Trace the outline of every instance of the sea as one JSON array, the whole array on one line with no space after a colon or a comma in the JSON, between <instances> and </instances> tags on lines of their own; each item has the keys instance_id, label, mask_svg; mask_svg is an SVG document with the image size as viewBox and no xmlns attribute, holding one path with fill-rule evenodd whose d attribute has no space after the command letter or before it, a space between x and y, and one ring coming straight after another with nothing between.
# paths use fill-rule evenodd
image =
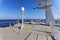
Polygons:
<instances>
[{"instance_id":1,"label":"sea","mask_svg":"<svg viewBox=\"0 0 60 40\"><path fill-rule=\"evenodd\" d=\"M22 23L22 20L20 19L1 19L0 22L0 27L2 28L9 27L11 25L12 26L18 23L18 22L21 23ZM46 20L44 19L24 19L24 22L31 22L31 20L40 22L44 22L45 24ZM57 24L60 24L60 20L55 20L56 25Z\"/></svg>"}]
</instances>

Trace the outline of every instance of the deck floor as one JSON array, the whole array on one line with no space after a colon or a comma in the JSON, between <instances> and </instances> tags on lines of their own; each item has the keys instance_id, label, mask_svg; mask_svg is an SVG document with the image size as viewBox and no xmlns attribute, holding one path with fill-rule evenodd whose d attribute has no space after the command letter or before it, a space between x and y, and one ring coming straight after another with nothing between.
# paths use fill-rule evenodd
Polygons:
<instances>
[{"instance_id":1,"label":"deck floor","mask_svg":"<svg viewBox=\"0 0 60 40\"><path fill-rule=\"evenodd\" d=\"M46 32L50 32L51 29L50 26L48 27L48 26L43 26L43 25L30 25L30 24L25 24L25 28L28 28L25 30L26 29L22 30L22 34L20 34L13 32L10 31L10 27L5 28L3 30L0 30L0 40L52 40L52 38L50 37L50 35L47 35L47 33ZM59 32L60 28L57 27L54 27L54 35L56 39L59 40L59 36L60 36L60 31ZM30 31L31 30L31 26L34 28L34 30ZM28 30L28 32L25 31ZM18 31L18 30L17 30ZM30 32L29 31L30 31Z\"/></svg>"}]
</instances>

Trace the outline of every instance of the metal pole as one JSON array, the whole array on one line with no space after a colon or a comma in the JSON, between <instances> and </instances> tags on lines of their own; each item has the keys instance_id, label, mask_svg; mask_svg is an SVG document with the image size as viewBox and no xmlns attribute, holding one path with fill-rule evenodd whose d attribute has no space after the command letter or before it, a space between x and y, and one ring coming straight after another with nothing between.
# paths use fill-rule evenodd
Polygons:
<instances>
[{"instance_id":1,"label":"metal pole","mask_svg":"<svg viewBox=\"0 0 60 40\"><path fill-rule=\"evenodd\" d=\"M53 14L52 16L51 6L50 6L46 8L46 22L48 23L45 23L51 26L51 31L52 37L54 35L53 31L54 21ZM46 1L46 5L52 5L51 0L47 0L49 1Z\"/></svg>"},{"instance_id":2,"label":"metal pole","mask_svg":"<svg viewBox=\"0 0 60 40\"><path fill-rule=\"evenodd\" d=\"M11 22L9 22L10 27L12 27Z\"/></svg>"},{"instance_id":3,"label":"metal pole","mask_svg":"<svg viewBox=\"0 0 60 40\"><path fill-rule=\"evenodd\" d=\"M52 14L51 7L48 7L46 10L46 14L48 22L47 20L48 24L49 23L51 30L51 36L52 40L56 40L54 36L54 26L55 22ZM48 0L46 3L46 5L52 5L52 0Z\"/></svg>"},{"instance_id":4,"label":"metal pole","mask_svg":"<svg viewBox=\"0 0 60 40\"><path fill-rule=\"evenodd\" d=\"M21 30L24 26L24 14L22 12L22 25Z\"/></svg>"},{"instance_id":5,"label":"metal pole","mask_svg":"<svg viewBox=\"0 0 60 40\"><path fill-rule=\"evenodd\" d=\"M21 8L22 14L22 25L21 30L24 26L24 7Z\"/></svg>"}]
</instances>

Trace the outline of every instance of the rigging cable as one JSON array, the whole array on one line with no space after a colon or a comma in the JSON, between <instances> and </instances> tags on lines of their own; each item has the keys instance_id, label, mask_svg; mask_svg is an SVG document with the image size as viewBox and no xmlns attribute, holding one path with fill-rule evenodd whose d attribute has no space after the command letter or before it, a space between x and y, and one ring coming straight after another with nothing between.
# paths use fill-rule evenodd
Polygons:
<instances>
[{"instance_id":1,"label":"rigging cable","mask_svg":"<svg viewBox=\"0 0 60 40\"><path fill-rule=\"evenodd\" d=\"M55 8L60 14L60 11L56 6L54 2L53 3L54 6L52 7L56 7ZM56 2L56 1L55 0L55 2Z\"/></svg>"}]
</instances>

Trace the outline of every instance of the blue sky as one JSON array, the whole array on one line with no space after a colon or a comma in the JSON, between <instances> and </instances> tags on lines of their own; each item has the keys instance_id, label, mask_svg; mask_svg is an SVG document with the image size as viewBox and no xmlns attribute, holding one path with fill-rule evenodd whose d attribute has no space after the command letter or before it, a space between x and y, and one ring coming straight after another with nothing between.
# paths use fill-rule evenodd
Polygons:
<instances>
[{"instance_id":1,"label":"blue sky","mask_svg":"<svg viewBox=\"0 0 60 40\"><path fill-rule=\"evenodd\" d=\"M25 19L44 19L45 18L45 14L44 10L39 9L41 10L37 9L33 10L34 7L38 6L36 2L34 1L36 0L0 0L0 19L16 19L20 18L21 20L21 14L22 16L21 11L21 7L24 6L25 10L24 16L25 14ZM53 0L53 4L52 11L53 14L55 19L59 19L60 17L60 12L57 10L60 10L60 0L55 1L57 0ZM56 6L56 7L55 8L55 6Z\"/></svg>"}]
</instances>

